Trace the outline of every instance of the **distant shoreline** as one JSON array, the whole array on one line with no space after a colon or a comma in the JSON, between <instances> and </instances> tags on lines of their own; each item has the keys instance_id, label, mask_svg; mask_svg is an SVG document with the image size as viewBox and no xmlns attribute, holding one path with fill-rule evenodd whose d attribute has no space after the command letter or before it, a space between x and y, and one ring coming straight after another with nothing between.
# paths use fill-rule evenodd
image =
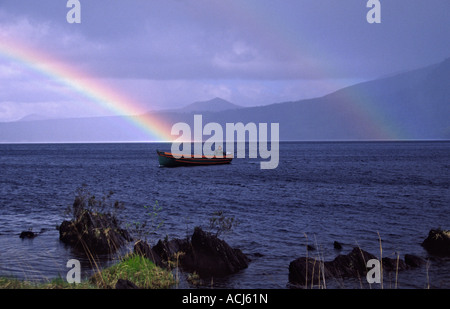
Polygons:
<instances>
[{"instance_id":1,"label":"distant shoreline","mask_svg":"<svg viewBox=\"0 0 450 309\"><path fill-rule=\"evenodd\" d=\"M450 142L450 139L432 139L428 140L424 139L401 139L397 140L280 140L280 143L306 143L310 144L317 143L317 144L324 143L387 143L432 143L436 142L439 143L443 143ZM0 142L0 145L56 145L60 144L62 145L67 144L71 145L76 144L169 144L173 142L169 141L72 141L63 142ZM250 141L244 141L247 143Z\"/></svg>"}]
</instances>

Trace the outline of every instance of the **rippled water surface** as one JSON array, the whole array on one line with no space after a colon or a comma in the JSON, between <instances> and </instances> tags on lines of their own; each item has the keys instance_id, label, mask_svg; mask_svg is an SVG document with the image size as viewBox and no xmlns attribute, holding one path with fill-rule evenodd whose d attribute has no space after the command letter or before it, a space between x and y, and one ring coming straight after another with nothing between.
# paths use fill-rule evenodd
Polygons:
<instances>
[{"instance_id":1,"label":"rippled water surface","mask_svg":"<svg viewBox=\"0 0 450 309\"><path fill-rule=\"evenodd\" d=\"M239 220L239 225L223 237L231 245L239 248L253 259L248 268L237 274L215 282L218 287L241 288L287 288L288 266L291 261L306 254L305 243L310 243L318 247L310 255L320 254L326 260L331 260L339 253L346 254L356 245L378 256L381 236L383 256L395 257L406 253L418 255L430 260L429 266L399 273L398 287L422 288L428 286L450 288L450 259L430 257L420 245L432 227L450 229L450 142L368 142L312 143L293 142L280 144L280 164L276 170L260 170L259 159L234 159L231 165L170 168L158 167L156 149L169 151L171 145L159 144L35 144L0 145L0 275L11 275L26 279L65 277L67 260L77 258L83 261L85 275L91 267L84 258L61 243L56 228L66 217L64 211L73 201L76 189L84 184L98 197L112 189L114 198L125 203L125 209L121 215L123 223L141 221L146 218L144 206L153 206L157 200L162 209L157 218L165 223L151 236L155 243L159 238L186 237L196 225L206 226L213 212L219 210ZM361 282L345 280L341 282L328 282L331 287L361 287ZM43 230L39 236L31 240L19 239L20 231L31 229L36 232ZM335 240L344 244L343 250L337 253L332 246ZM394 278L386 278L386 285L394 284Z\"/></svg>"}]
</instances>

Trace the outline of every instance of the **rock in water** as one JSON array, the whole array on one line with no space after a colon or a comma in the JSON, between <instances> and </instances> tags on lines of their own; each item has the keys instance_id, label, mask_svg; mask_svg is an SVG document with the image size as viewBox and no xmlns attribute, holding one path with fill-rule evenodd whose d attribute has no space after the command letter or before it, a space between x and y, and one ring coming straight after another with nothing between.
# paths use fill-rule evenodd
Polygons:
<instances>
[{"instance_id":1,"label":"rock in water","mask_svg":"<svg viewBox=\"0 0 450 309\"><path fill-rule=\"evenodd\" d=\"M340 278L347 277L352 277L359 278L364 276L367 271L366 262L371 259L375 259L375 256L355 246L351 252L346 255L338 255L333 261L320 261L313 258L309 258L301 257L291 262L289 266L289 282L295 284L302 285L309 284L319 285L323 278L334 277Z\"/></svg>"},{"instance_id":2,"label":"rock in water","mask_svg":"<svg viewBox=\"0 0 450 309\"><path fill-rule=\"evenodd\" d=\"M450 256L450 230L443 230L439 229L435 230L431 229L426 239L422 242L422 246L430 253L435 255L444 256Z\"/></svg>"},{"instance_id":3,"label":"rock in water","mask_svg":"<svg viewBox=\"0 0 450 309\"><path fill-rule=\"evenodd\" d=\"M177 261L176 253L184 253L189 252L190 248L190 243L188 239L174 239L172 240L162 240L164 241L159 240L157 244L152 248L153 252L157 253L161 258L162 262L167 264L168 261Z\"/></svg>"},{"instance_id":4,"label":"rock in water","mask_svg":"<svg viewBox=\"0 0 450 309\"><path fill-rule=\"evenodd\" d=\"M134 248L134 253L135 253L146 258L150 260L156 265L160 267L162 267L166 266L163 262L160 255L146 242L142 240L139 240L135 243Z\"/></svg>"},{"instance_id":5,"label":"rock in water","mask_svg":"<svg viewBox=\"0 0 450 309\"><path fill-rule=\"evenodd\" d=\"M132 239L126 230L121 229L115 217L108 214L94 213L85 209L76 220L68 221L63 221L59 228L60 238L61 241L85 252L95 254L113 253L125 243Z\"/></svg>"},{"instance_id":6,"label":"rock in water","mask_svg":"<svg viewBox=\"0 0 450 309\"><path fill-rule=\"evenodd\" d=\"M21 233L19 237L22 239L27 238L31 239L37 236L37 234L31 231L25 231L21 232Z\"/></svg>"},{"instance_id":7,"label":"rock in water","mask_svg":"<svg viewBox=\"0 0 450 309\"><path fill-rule=\"evenodd\" d=\"M334 241L333 245L334 249L339 250L343 249L342 248L342 244L336 241Z\"/></svg>"},{"instance_id":8,"label":"rock in water","mask_svg":"<svg viewBox=\"0 0 450 309\"><path fill-rule=\"evenodd\" d=\"M241 250L232 248L224 241L209 233L205 232L200 228L196 227L191 240L191 245L185 254L181 259L181 264L184 269L197 272L200 277L221 277L235 273L248 267L249 260L245 254L243 254Z\"/></svg>"},{"instance_id":9,"label":"rock in water","mask_svg":"<svg viewBox=\"0 0 450 309\"><path fill-rule=\"evenodd\" d=\"M384 271L402 271L407 269L408 267L407 265L402 259L398 258L399 259L393 258L386 257L382 258L382 266Z\"/></svg>"},{"instance_id":10,"label":"rock in water","mask_svg":"<svg viewBox=\"0 0 450 309\"><path fill-rule=\"evenodd\" d=\"M405 254L404 260L407 266L408 266L413 268L421 266L427 263L426 262L426 261L419 257L414 255L409 254Z\"/></svg>"},{"instance_id":11,"label":"rock in water","mask_svg":"<svg viewBox=\"0 0 450 309\"><path fill-rule=\"evenodd\" d=\"M224 241L209 233L205 232L200 228L196 227L190 240L186 239L178 239L159 241L152 249L145 241L137 241L134 247L134 252L151 260L157 265L161 267L169 267L168 261L173 261L177 260L182 269L189 272L196 272L201 278L220 277L230 275L248 267L249 258L240 250L232 248ZM178 253L183 253L178 256L178 261L176 255Z\"/></svg>"},{"instance_id":12,"label":"rock in water","mask_svg":"<svg viewBox=\"0 0 450 309\"><path fill-rule=\"evenodd\" d=\"M306 245L307 250L310 251L314 251L317 249L312 245L308 245L310 244Z\"/></svg>"},{"instance_id":13,"label":"rock in water","mask_svg":"<svg viewBox=\"0 0 450 309\"><path fill-rule=\"evenodd\" d=\"M338 278L363 278L367 273L367 261L373 259L377 259L374 255L355 246L351 252L345 255L338 255L333 261L320 261L313 258L301 257L291 262L289 266L289 282L295 285L307 286L312 285L319 285L325 279L329 277ZM406 270L412 267L417 267L424 264L424 260L416 256L410 255L405 255L405 260L398 258L392 258L386 257L382 258L382 266L384 271L389 272L393 272Z\"/></svg>"},{"instance_id":14,"label":"rock in water","mask_svg":"<svg viewBox=\"0 0 450 309\"><path fill-rule=\"evenodd\" d=\"M324 266L324 263L313 258L306 257L302 257L292 261L289 265L289 282L295 284L305 286L318 285L322 282L324 277L326 278L329 276L329 272L327 270Z\"/></svg>"},{"instance_id":15,"label":"rock in water","mask_svg":"<svg viewBox=\"0 0 450 309\"><path fill-rule=\"evenodd\" d=\"M340 277L363 277L367 271L366 262L372 259L376 259L375 256L365 251L358 247L354 247L352 251L346 255L339 255L332 261L324 263L327 270L335 276Z\"/></svg>"}]
</instances>

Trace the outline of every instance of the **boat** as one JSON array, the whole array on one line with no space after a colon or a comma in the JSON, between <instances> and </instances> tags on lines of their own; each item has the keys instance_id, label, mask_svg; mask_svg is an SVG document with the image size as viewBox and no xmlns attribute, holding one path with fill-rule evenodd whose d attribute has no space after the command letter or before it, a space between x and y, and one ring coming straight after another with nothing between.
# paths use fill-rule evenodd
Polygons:
<instances>
[{"instance_id":1,"label":"boat","mask_svg":"<svg viewBox=\"0 0 450 309\"><path fill-rule=\"evenodd\" d=\"M201 155L195 155L185 156L181 157L181 155L174 155L169 152L164 152L157 150L158 158L160 166L170 167L185 166L213 165L228 164L233 160L232 156L227 153L222 157L211 156Z\"/></svg>"}]
</instances>

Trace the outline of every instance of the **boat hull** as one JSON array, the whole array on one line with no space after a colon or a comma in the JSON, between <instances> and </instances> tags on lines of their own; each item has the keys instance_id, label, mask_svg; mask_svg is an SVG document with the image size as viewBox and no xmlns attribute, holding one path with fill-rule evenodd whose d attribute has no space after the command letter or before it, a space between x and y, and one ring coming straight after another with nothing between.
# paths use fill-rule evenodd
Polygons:
<instances>
[{"instance_id":1,"label":"boat hull","mask_svg":"<svg viewBox=\"0 0 450 309\"><path fill-rule=\"evenodd\" d=\"M160 166L170 167L185 166L215 165L227 164L231 163L232 159L233 158L225 156L222 158L218 158L214 156L197 156L193 155L186 157L177 158L172 155L172 153L164 152L157 151L158 155L158 158Z\"/></svg>"}]
</instances>

